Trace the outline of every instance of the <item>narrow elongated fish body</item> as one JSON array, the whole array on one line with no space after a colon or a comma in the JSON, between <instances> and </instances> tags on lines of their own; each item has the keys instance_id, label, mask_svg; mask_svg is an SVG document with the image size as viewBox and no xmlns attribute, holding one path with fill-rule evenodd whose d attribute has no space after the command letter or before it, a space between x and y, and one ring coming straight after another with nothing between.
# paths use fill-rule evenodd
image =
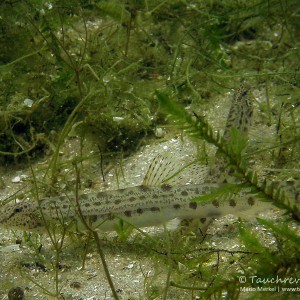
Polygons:
<instances>
[{"instance_id":1,"label":"narrow elongated fish body","mask_svg":"<svg viewBox=\"0 0 300 300\"><path fill-rule=\"evenodd\" d=\"M204 225L212 218L230 214L251 218L256 213L270 207L271 203L258 201L246 191L238 191L227 197L206 198L205 202L202 196L210 194L217 188L222 188L223 183L228 182L229 174L226 170L227 162L223 157L219 157L217 151L217 162L215 167L207 171L207 167L198 168L197 175L199 185L168 185L168 180L178 174L180 169L176 160L164 155L158 155L151 164L144 180L143 185L119 190L79 195L77 200L74 195L48 198L37 201L28 201L12 205L0 206L0 226L10 228L29 230L42 230L47 226L60 226L78 231L84 230L83 222L79 213L79 207L85 220L92 228L105 231L114 229L120 221L125 221L137 227L151 226L163 223L173 219L198 219ZM230 139L231 129L235 128L246 135L251 122L252 110L252 100L248 86L237 89L231 106L223 138L224 144Z\"/></svg>"},{"instance_id":2,"label":"narrow elongated fish body","mask_svg":"<svg viewBox=\"0 0 300 300\"><path fill-rule=\"evenodd\" d=\"M149 187L144 185L135 187L112 191L80 195L78 201L82 213L86 220L92 228L105 231L114 230L114 226L123 220L136 227L152 226L164 223L175 218L184 219L191 219L198 218L203 225L207 220L207 218L218 217L229 213L238 214L244 210L257 211L256 203L254 198L250 196L237 197L224 201L220 200L208 201L196 201L197 197L207 194L221 185L211 184L209 185L189 185L173 187L168 185ZM45 225L50 226L54 222L58 224L62 224L78 231L84 231L83 225L78 214L77 200L73 197L65 196L49 198L42 199L39 203L35 202L26 202L7 207L5 213L1 210L0 223L8 228L12 228L30 230L43 230Z\"/></svg>"}]
</instances>

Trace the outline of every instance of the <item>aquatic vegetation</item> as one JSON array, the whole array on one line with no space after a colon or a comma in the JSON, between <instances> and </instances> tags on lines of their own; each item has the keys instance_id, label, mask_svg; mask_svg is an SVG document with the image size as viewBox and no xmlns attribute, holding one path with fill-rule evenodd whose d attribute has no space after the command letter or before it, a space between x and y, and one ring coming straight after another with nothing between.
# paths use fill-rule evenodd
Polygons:
<instances>
[{"instance_id":1,"label":"aquatic vegetation","mask_svg":"<svg viewBox=\"0 0 300 300\"><path fill-rule=\"evenodd\" d=\"M227 247L217 235L207 236L201 241L191 234L173 237L167 231L157 237L140 232L130 235L121 225L118 229L119 237L105 242L92 231L86 236L68 235L64 232L48 231L44 236L24 234L23 243L30 249L21 256L18 269L48 296L59 298L65 287L66 262L74 255L80 264L88 266L91 252L100 254L103 263L113 261L108 254L142 257L141 261L149 258L153 264L140 267L144 285L143 294L135 297L173 299L179 298L190 299L197 297L237 299L242 296L258 297L273 293L258 290L245 294L241 287L262 287L263 283L249 281L250 277L269 278L276 276L299 278L299 210L293 201L299 195L292 185L286 189L288 184L299 179L300 128L299 123L299 5L297 0L201 1L170 0L162 1L47 1L7 1L0 2L0 73L0 161L3 175L13 167L28 166L32 168L27 177L27 189L16 193L19 199L26 198L37 200L43 197L63 194L95 185L95 176L105 178L107 171L118 162L121 166L118 174L123 178L122 161L144 145L165 140L169 136L187 136L193 138L199 149L198 159L211 168L220 157L225 157L224 173L229 172L243 184L230 183L224 188L203 197L199 201L211 201L215 196L228 198L240 190L248 188L257 193L263 201L271 201L288 213L277 221L257 220L267 233L256 236L252 227L243 223L224 233L234 239L238 247ZM222 138L230 101L226 94L240 84L241 78L249 85L254 95L254 121L247 138L232 129L228 137L230 143ZM54 278L51 285L45 282L40 274L30 272L32 266ZM8 293L13 286L5 282L0 294ZM116 278L112 277L115 287L111 286L114 296L118 297ZM166 136L155 137L156 128L162 128ZM247 284L241 285L240 275L247 277ZM294 293L286 293L286 298L293 297ZM4 189L6 180L0 179ZM17 286L28 286L24 281ZM37 164L41 158L45 164ZM107 268L107 278L111 271Z\"/></svg>"}]
</instances>

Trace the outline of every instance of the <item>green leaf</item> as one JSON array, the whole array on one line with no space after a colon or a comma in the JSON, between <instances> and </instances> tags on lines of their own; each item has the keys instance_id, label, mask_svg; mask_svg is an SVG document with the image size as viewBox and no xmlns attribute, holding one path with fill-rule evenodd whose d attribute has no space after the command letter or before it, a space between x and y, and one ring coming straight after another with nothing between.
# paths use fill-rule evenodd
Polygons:
<instances>
[{"instance_id":1,"label":"green leaf","mask_svg":"<svg viewBox=\"0 0 300 300\"><path fill-rule=\"evenodd\" d=\"M125 221L121 219L115 224L113 225L114 229L120 238L120 239L124 241L128 240L129 236L131 235L132 231L135 228L132 225Z\"/></svg>"},{"instance_id":2,"label":"green leaf","mask_svg":"<svg viewBox=\"0 0 300 300\"><path fill-rule=\"evenodd\" d=\"M238 225L240 236L243 242L247 248L247 250L257 253L257 252L263 255L265 259L268 263L273 264L276 262L276 258L267 248L263 246L259 240L256 235L253 234L250 230L251 229L246 228L244 223L240 220Z\"/></svg>"},{"instance_id":3,"label":"green leaf","mask_svg":"<svg viewBox=\"0 0 300 300\"><path fill-rule=\"evenodd\" d=\"M111 1L107 2L100 2L97 4L96 5L99 9L103 16L109 16L114 19L120 22L125 22L129 21L130 17L130 13L123 7L125 6L115 1Z\"/></svg>"},{"instance_id":4,"label":"green leaf","mask_svg":"<svg viewBox=\"0 0 300 300\"><path fill-rule=\"evenodd\" d=\"M218 187L214 188L207 194L194 198L193 201L204 203L202 202L209 202L214 200L217 199L220 201L225 201L230 199L236 195L243 190L250 187L250 185L246 184L231 184L227 183L229 184L223 184Z\"/></svg>"},{"instance_id":5,"label":"green leaf","mask_svg":"<svg viewBox=\"0 0 300 300\"><path fill-rule=\"evenodd\" d=\"M161 92L156 91L156 95L158 99L161 109L172 116L172 118L181 123L181 124L188 123L193 126L194 125L195 125L193 121L192 123L191 117L185 110L184 108L174 101L173 101L165 94L159 93Z\"/></svg>"},{"instance_id":6,"label":"green leaf","mask_svg":"<svg viewBox=\"0 0 300 300\"><path fill-rule=\"evenodd\" d=\"M283 239L288 240L295 244L295 246L298 248L296 249L300 249L300 238L295 231L292 230L287 227L289 226L277 226L273 223L269 221L263 219L257 218L257 219L260 224L265 226L273 230L273 232L277 234L283 238Z\"/></svg>"}]
</instances>

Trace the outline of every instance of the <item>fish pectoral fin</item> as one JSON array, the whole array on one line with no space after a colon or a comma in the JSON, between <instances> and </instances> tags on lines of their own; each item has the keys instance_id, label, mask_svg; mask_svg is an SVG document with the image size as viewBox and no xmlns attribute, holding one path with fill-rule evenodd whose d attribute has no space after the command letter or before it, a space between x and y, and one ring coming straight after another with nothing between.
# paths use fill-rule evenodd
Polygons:
<instances>
[{"instance_id":1,"label":"fish pectoral fin","mask_svg":"<svg viewBox=\"0 0 300 300\"><path fill-rule=\"evenodd\" d=\"M183 234L190 233L188 232L193 232L197 235L199 235L204 236L207 230L213 219L212 217L198 217L200 218L186 219L182 219L180 223L180 232Z\"/></svg>"},{"instance_id":2,"label":"fish pectoral fin","mask_svg":"<svg viewBox=\"0 0 300 300\"><path fill-rule=\"evenodd\" d=\"M171 231L173 231L177 229L180 225L181 221L179 218L175 218L171 220L166 223L166 228Z\"/></svg>"},{"instance_id":3,"label":"fish pectoral fin","mask_svg":"<svg viewBox=\"0 0 300 300\"><path fill-rule=\"evenodd\" d=\"M184 180L184 175L186 173L189 175L185 177L191 178L198 183L202 183L205 179L208 172L208 167L197 163L193 161L188 162L181 158L181 160L169 153L164 153L156 156L153 160L150 165L143 181L143 186L160 186L168 183L172 185L180 184L182 185Z\"/></svg>"},{"instance_id":4,"label":"fish pectoral fin","mask_svg":"<svg viewBox=\"0 0 300 300\"><path fill-rule=\"evenodd\" d=\"M165 154L160 154L155 157L151 163L145 176L143 183L143 185L152 186L159 186L163 185L167 181L178 173L179 173L181 167L178 163L175 158L171 155L167 153L163 153Z\"/></svg>"}]
</instances>

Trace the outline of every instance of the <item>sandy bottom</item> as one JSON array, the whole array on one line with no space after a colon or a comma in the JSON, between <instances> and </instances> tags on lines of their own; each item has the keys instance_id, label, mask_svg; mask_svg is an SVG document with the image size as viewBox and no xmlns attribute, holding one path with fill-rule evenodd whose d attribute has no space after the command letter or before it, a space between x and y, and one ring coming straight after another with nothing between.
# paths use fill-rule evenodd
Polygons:
<instances>
[{"instance_id":1,"label":"sandy bottom","mask_svg":"<svg viewBox=\"0 0 300 300\"><path fill-rule=\"evenodd\" d=\"M201 274L201 270L214 269L226 270L226 268L240 270L239 261L243 255L228 253L222 250L234 251L245 250L238 239L237 220L234 216L226 216L213 222L207 231L207 235L204 240L201 235L197 236L191 233L178 237L178 232L166 232L163 226L143 229L144 234L136 231L126 240L122 240L116 233L100 233L102 245L111 276L120 299L161 299L166 291L166 287L170 281L182 281L182 285L197 286L201 276L207 277L207 274ZM100 259L93 242L88 243L87 236L74 235L66 238L58 258L49 237L9 230L1 229L0 234L0 299L7 299L9 290L18 286L24 290L26 299L52 299L48 292L55 294L57 288L63 299L112 299L111 291L107 282ZM107 175L105 184L101 183L100 168L90 171L96 175L93 187L82 191L87 192L99 189L107 190L137 185L141 184L143 178L152 159L159 154L167 152L177 157L179 163L193 160L199 150L195 144L190 141L177 137L159 141L144 147L141 151L122 161L122 176L116 176L116 172L112 169ZM24 187L28 186L29 169L7 171L2 177L4 185L1 194L3 199ZM167 291L167 299L199 299L197 291L176 288L171 286ZM254 221L251 225L256 231L259 236L271 246L275 243L274 237ZM274 219L278 217L280 213L269 210L262 215L267 218ZM76 149L76 140L72 139L65 148ZM183 174L179 180L191 181L190 174ZM211 252L212 249L222 249L218 252ZM85 256L85 267L81 267ZM196 183L198 178L192 178ZM88 246L87 255L84 254ZM167 256L167 252L173 253Z\"/></svg>"}]
</instances>

